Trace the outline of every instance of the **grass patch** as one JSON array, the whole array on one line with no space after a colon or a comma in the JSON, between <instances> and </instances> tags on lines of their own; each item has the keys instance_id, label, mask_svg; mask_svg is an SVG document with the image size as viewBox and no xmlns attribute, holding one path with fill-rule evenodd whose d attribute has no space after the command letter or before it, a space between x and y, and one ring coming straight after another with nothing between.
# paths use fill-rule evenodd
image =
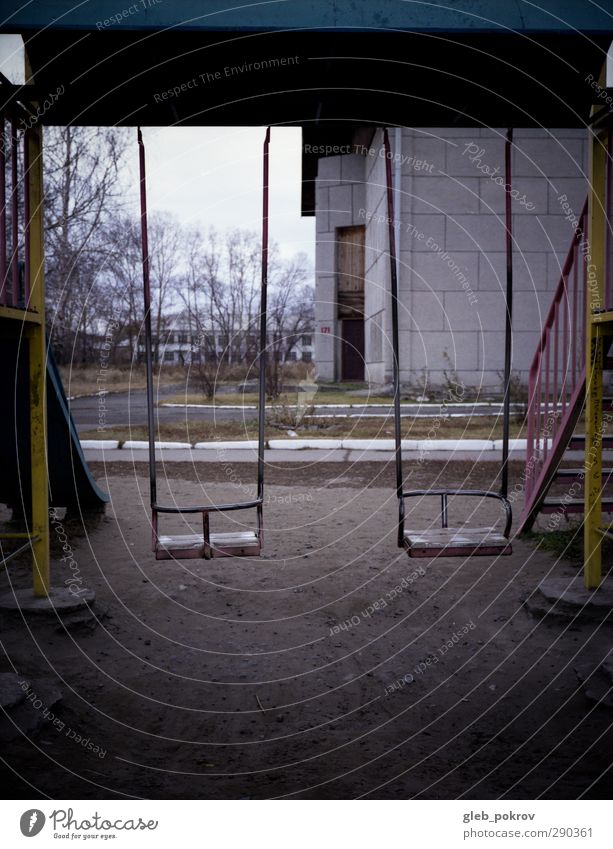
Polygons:
<instances>
[{"instance_id":1,"label":"grass patch","mask_svg":"<svg viewBox=\"0 0 613 849\"><path fill-rule=\"evenodd\" d=\"M224 422L218 423L196 422L188 426L185 421L160 425L156 434L156 441L172 441L193 443L203 441L256 439L258 430L257 425L257 419L244 422ZM102 434L96 430L79 432L80 439L114 439L124 442L128 440L148 440L148 431L145 425L129 427L121 426L106 428ZM279 436L278 430L274 435Z\"/></svg>"},{"instance_id":2,"label":"grass patch","mask_svg":"<svg viewBox=\"0 0 613 849\"><path fill-rule=\"evenodd\" d=\"M556 557L565 559L576 565L581 566L584 560L584 541L582 524L576 524L562 530L545 532L541 531L531 531L525 534L525 538L537 544L542 549L550 553ZM605 561L613 555L613 541L605 537L602 542L602 556Z\"/></svg>"},{"instance_id":3,"label":"grass patch","mask_svg":"<svg viewBox=\"0 0 613 849\"><path fill-rule=\"evenodd\" d=\"M140 390L146 388L146 379L145 368L141 365L128 368L110 367L102 371L98 365L84 366L65 365L58 367L67 396L75 396L95 394L105 390L109 392L119 392L131 390ZM184 382L186 378L185 367L165 367L160 370L154 370L154 381L156 386L168 386L179 383Z\"/></svg>"},{"instance_id":4,"label":"grass patch","mask_svg":"<svg viewBox=\"0 0 613 849\"><path fill-rule=\"evenodd\" d=\"M434 417L426 419L420 418L404 418L401 425L403 439L430 439L434 442L438 439L502 439L502 417L468 417L443 419ZM387 418L341 419L330 418L309 420L296 430L300 435L315 435L352 438L390 438L394 436L394 427L393 418L390 414ZM521 435L521 425L511 422L510 431L511 439Z\"/></svg>"},{"instance_id":5,"label":"grass patch","mask_svg":"<svg viewBox=\"0 0 613 849\"><path fill-rule=\"evenodd\" d=\"M525 538L536 544L542 549L552 554L557 558L564 558L576 564L581 564L583 561L583 533L580 525L574 525L566 529L550 532L531 531L525 535Z\"/></svg>"},{"instance_id":6,"label":"grass patch","mask_svg":"<svg viewBox=\"0 0 613 849\"><path fill-rule=\"evenodd\" d=\"M502 417L473 418L434 420L439 424L434 431L432 419L404 419L402 423L402 436L407 439L498 439L502 437ZM197 421L189 422L164 423L160 425L156 438L162 441L173 441L190 442L217 440L240 440L257 438L257 421L255 417L238 421L204 422ZM328 418L312 420L305 419L293 429L300 438L393 438L394 432L393 421L390 417L386 419L340 419ZM98 439L139 440L147 438L147 426L135 426L130 429L123 427L108 428L102 434L95 430L79 433L82 439ZM285 435L287 428L274 427L269 422L266 427L266 438L279 438ZM521 436L519 423L511 423L511 437Z\"/></svg>"}]
</instances>

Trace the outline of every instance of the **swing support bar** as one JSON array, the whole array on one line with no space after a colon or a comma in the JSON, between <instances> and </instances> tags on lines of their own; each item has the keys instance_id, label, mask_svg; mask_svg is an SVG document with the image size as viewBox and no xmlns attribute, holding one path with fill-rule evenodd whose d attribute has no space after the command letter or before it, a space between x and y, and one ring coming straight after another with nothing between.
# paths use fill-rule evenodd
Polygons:
<instances>
[{"instance_id":1,"label":"swing support bar","mask_svg":"<svg viewBox=\"0 0 613 849\"><path fill-rule=\"evenodd\" d=\"M437 496L441 498L441 527L445 529L448 528L448 498L455 496L464 496L486 498L491 498L500 501L505 517L505 523L503 534L505 538L509 538L512 522L512 508L507 498L499 493L487 490L437 489L431 489L429 490L411 490L403 493L403 498L431 496Z\"/></svg>"}]
</instances>

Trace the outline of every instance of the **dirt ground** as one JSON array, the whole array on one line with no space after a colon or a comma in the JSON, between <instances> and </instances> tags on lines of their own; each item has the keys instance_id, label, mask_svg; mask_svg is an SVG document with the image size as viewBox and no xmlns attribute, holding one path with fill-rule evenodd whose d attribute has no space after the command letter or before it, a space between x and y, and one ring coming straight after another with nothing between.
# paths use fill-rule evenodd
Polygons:
<instances>
[{"instance_id":1,"label":"dirt ground","mask_svg":"<svg viewBox=\"0 0 613 849\"><path fill-rule=\"evenodd\" d=\"M268 470L265 549L261 558L155 562L151 552L147 482L142 465L93 465L95 475L112 497L104 520L83 530L77 521L66 522L73 562L53 564L56 587L75 576L96 591L100 625L93 631L62 633L46 628L2 625L1 671L17 671L32 681L58 680L63 698L53 711L100 751L96 753L50 723L33 739L21 738L5 746L0 776L14 798L331 798L609 798L612 789L613 713L586 701L573 668L582 660L604 657L611 648L610 628L531 617L522 603L546 574L573 575L577 568L517 539L511 557L410 560L395 544L396 504L391 466L381 463L290 465ZM159 497L184 501L247 498L252 491L253 467L237 463L230 468L172 463L166 466ZM493 465L421 463L408 485L490 485ZM453 504L451 514L479 525L496 519L496 505L471 502ZM29 585L27 560L0 577L0 588ZM419 502L409 524L424 527L436 521L434 503ZM252 514L233 514L231 522L250 523ZM212 523L212 530L228 529L229 517Z\"/></svg>"}]
</instances>

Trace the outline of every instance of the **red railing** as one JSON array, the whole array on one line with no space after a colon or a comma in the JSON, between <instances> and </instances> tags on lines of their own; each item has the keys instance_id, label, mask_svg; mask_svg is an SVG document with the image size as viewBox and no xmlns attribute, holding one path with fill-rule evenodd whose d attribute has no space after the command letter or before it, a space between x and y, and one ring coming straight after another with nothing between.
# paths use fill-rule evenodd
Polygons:
<instances>
[{"instance_id":1,"label":"red railing","mask_svg":"<svg viewBox=\"0 0 613 849\"><path fill-rule=\"evenodd\" d=\"M29 266L28 262L29 246L29 229L27 222L29 215L27 191L27 140L25 131L19 128L17 120L0 113L0 305L22 309L26 308L29 297Z\"/></svg>"},{"instance_id":2,"label":"red railing","mask_svg":"<svg viewBox=\"0 0 613 849\"><path fill-rule=\"evenodd\" d=\"M539 344L532 363L529 375L529 398L527 422L527 445L525 479L525 499L524 518L530 514L543 488L550 480L552 469L572 432L578 411L578 402L585 387L585 318L587 283L587 265L586 256L589 251L587 236L587 200L573 236L571 246L562 269L562 273L544 324Z\"/></svg>"}]
</instances>

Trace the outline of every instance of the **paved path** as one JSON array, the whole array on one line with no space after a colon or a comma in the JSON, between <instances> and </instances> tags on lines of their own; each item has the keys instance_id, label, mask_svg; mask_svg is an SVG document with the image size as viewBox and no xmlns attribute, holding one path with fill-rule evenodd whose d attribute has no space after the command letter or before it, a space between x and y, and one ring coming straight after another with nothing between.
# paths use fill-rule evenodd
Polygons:
<instances>
[{"instance_id":1,"label":"paved path","mask_svg":"<svg viewBox=\"0 0 613 849\"><path fill-rule=\"evenodd\" d=\"M134 390L130 392L108 393L104 398L104 422L107 427L124 426L138 426L147 424L146 390ZM244 418L252 419L256 414L252 411L243 412L239 410L200 409L173 407L158 407L156 409L156 415L160 423L176 423L187 419L191 422L202 421L240 421ZM99 396L78 397L70 401L70 408L78 430L85 431L94 429L98 426L101 409L101 400ZM182 388L174 386L161 389L157 399L162 402L167 398L180 392Z\"/></svg>"}]
</instances>

